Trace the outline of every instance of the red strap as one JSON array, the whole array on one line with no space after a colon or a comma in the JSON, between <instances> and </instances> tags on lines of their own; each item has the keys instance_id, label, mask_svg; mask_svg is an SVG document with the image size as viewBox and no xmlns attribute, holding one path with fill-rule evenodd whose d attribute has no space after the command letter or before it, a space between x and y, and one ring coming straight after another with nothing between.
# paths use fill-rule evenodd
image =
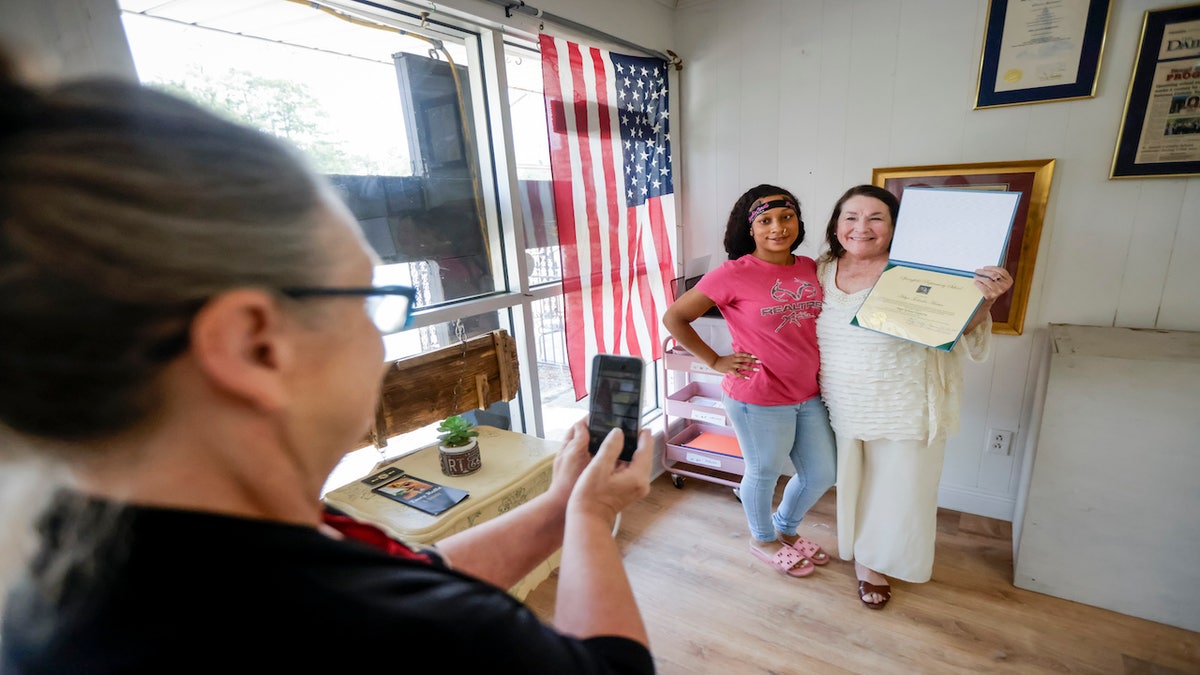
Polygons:
<instances>
[{"instance_id":1,"label":"red strap","mask_svg":"<svg viewBox=\"0 0 1200 675\"><path fill-rule=\"evenodd\" d=\"M433 560L429 554L417 552L405 544L390 537L382 530L376 526L360 522L346 516L323 512L323 518L325 523L339 532L347 538L363 542L396 557L431 564Z\"/></svg>"}]
</instances>

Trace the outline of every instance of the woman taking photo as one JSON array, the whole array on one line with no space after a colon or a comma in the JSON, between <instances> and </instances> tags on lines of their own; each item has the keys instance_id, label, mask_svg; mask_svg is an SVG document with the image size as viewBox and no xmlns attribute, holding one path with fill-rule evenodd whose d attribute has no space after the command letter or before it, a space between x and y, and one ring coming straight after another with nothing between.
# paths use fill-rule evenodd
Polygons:
<instances>
[{"instance_id":1,"label":"woman taking photo","mask_svg":"<svg viewBox=\"0 0 1200 675\"><path fill-rule=\"evenodd\" d=\"M364 543L331 529L318 497L329 473L372 424L385 365L381 334L404 328L413 289L371 286L375 258L348 209L294 151L275 139L153 90L115 81L88 81L40 90L18 85L0 58L0 475L2 479L0 571L19 570L18 579L0 579L3 614L0 673L374 672L397 658L463 672L653 673L647 638L612 532L617 513L647 493L651 453L645 432L632 462L617 462L623 438L616 430L589 461L586 426L576 425L556 458L549 490L500 517L444 539L431 551L413 551L399 542ZM554 629L505 591L561 546L562 556ZM18 534L36 542L36 556L22 560ZM34 531L35 500L48 503Z\"/></svg>"}]
</instances>

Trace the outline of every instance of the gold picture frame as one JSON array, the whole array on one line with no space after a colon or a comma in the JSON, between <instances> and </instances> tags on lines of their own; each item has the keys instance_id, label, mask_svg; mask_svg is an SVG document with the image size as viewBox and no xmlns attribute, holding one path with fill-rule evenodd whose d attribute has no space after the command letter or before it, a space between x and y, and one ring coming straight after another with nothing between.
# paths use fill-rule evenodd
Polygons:
<instances>
[{"instance_id":1,"label":"gold picture frame","mask_svg":"<svg viewBox=\"0 0 1200 675\"><path fill-rule=\"evenodd\" d=\"M1055 101L1063 101L1094 97L1112 5L1111 0L1069 0L1052 3L1026 3L1007 0L989 0L985 33L977 84L975 109Z\"/></svg>"},{"instance_id":2,"label":"gold picture frame","mask_svg":"<svg viewBox=\"0 0 1200 675\"><path fill-rule=\"evenodd\" d=\"M996 301L991 310L994 334L1021 335L1022 331L1055 162L1054 158L1018 161L877 168L872 171L872 183L889 191L901 199L905 187L942 187L946 188L1013 191L1021 193L1003 265L1015 280L1011 291Z\"/></svg>"}]
</instances>

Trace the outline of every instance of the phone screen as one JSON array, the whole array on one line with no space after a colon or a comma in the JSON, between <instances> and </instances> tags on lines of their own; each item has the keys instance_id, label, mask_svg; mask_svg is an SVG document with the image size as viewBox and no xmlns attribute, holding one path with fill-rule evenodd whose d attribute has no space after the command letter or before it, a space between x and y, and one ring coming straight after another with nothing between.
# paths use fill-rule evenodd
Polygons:
<instances>
[{"instance_id":1,"label":"phone screen","mask_svg":"<svg viewBox=\"0 0 1200 675\"><path fill-rule=\"evenodd\" d=\"M620 458L629 461L636 449L641 416L641 396L643 377L643 363L640 358L599 354L594 357L592 368L592 386L590 392L589 423L589 450L593 455L597 452L601 443L615 426L624 431L624 445Z\"/></svg>"}]
</instances>

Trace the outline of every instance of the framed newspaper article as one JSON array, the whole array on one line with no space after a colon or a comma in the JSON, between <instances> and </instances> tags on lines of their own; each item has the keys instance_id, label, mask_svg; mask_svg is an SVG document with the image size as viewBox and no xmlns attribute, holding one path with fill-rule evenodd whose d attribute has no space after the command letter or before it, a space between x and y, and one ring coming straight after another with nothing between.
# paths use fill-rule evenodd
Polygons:
<instances>
[{"instance_id":1,"label":"framed newspaper article","mask_svg":"<svg viewBox=\"0 0 1200 675\"><path fill-rule=\"evenodd\" d=\"M1055 162L1052 158L1014 161L964 164L877 168L873 170L872 183L891 192L903 201L903 193L906 188L942 188L1017 192L1020 196L1002 265L1015 280L1012 289L997 300L991 309L994 334L1021 335L1022 331Z\"/></svg>"},{"instance_id":2,"label":"framed newspaper article","mask_svg":"<svg viewBox=\"0 0 1200 675\"><path fill-rule=\"evenodd\" d=\"M1111 6L1111 0L990 0L979 71L975 108L983 108L1094 97Z\"/></svg>"},{"instance_id":3,"label":"framed newspaper article","mask_svg":"<svg viewBox=\"0 0 1200 675\"><path fill-rule=\"evenodd\" d=\"M1110 173L1111 178L1142 177L1171 177L1200 175L1200 3L1146 11Z\"/></svg>"}]
</instances>

